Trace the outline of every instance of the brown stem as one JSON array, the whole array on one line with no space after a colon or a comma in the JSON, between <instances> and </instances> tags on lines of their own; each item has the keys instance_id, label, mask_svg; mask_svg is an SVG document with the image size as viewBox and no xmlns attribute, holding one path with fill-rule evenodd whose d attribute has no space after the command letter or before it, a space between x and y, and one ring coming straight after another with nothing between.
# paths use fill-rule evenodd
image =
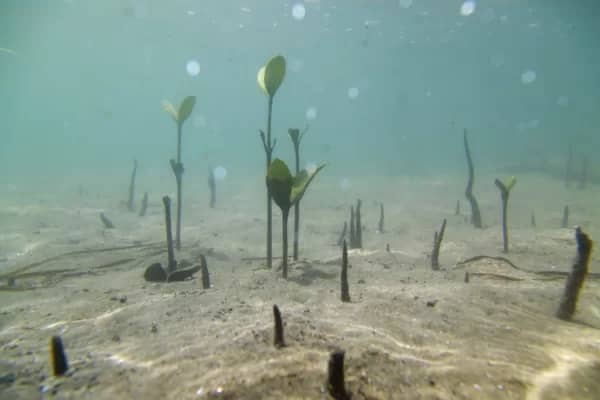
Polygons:
<instances>
[{"instance_id":1,"label":"brown stem","mask_svg":"<svg viewBox=\"0 0 600 400\"><path fill-rule=\"evenodd\" d=\"M283 248L282 257L282 275L284 279L287 279L288 273L288 225L289 209L287 210L282 210L282 244Z\"/></svg>"}]
</instances>

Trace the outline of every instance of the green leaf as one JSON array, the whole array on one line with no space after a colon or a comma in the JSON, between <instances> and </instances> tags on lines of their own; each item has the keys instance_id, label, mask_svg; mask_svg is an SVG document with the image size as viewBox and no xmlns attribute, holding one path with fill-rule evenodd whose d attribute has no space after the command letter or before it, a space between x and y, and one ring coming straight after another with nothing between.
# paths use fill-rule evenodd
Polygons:
<instances>
[{"instance_id":1,"label":"green leaf","mask_svg":"<svg viewBox=\"0 0 600 400\"><path fill-rule=\"evenodd\" d=\"M508 181L505 186L507 190L508 191L509 191L515 186L516 182L516 177L512 176Z\"/></svg>"},{"instance_id":2,"label":"green leaf","mask_svg":"<svg viewBox=\"0 0 600 400\"><path fill-rule=\"evenodd\" d=\"M184 99L179 108L177 121L181 124L187 119L193 110L194 106L195 106L196 98L195 96L189 96Z\"/></svg>"},{"instance_id":3,"label":"green leaf","mask_svg":"<svg viewBox=\"0 0 600 400\"><path fill-rule=\"evenodd\" d=\"M274 159L268 168L266 180L268 189L276 204L284 211L289 210L292 205L291 199L291 195L294 179L290 172L290 171L285 162L279 159Z\"/></svg>"},{"instance_id":4,"label":"green leaf","mask_svg":"<svg viewBox=\"0 0 600 400\"><path fill-rule=\"evenodd\" d=\"M303 196L309 185L320 170L321 171L327 164L321 164L311 173L304 169L298 173L297 177L294 177L293 186L291 192L291 205L295 204L296 202L300 201Z\"/></svg>"},{"instance_id":5,"label":"green leaf","mask_svg":"<svg viewBox=\"0 0 600 400\"><path fill-rule=\"evenodd\" d=\"M266 67L264 66L260 68L257 75L257 81L262 91L267 95L269 95L265 86L264 78L265 76L265 71Z\"/></svg>"},{"instance_id":6,"label":"green leaf","mask_svg":"<svg viewBox=\"0 0 600 400\"><path fill-rule=\"evenodd\" d=\"M162 103L162 105L165 111L173 118L175 122L178 122L178 113L174 107L169 101L165 100Z\"/></svg>"},{"instance_id":7,"label":"green leaf","mask_svg":"<svg viewBox=\"0 0 600 400\"><path fill-rule=\"evenodd\" d=\"M284 79L286 71L286 62L284 56L279 55L270 59L265 66L258 71L257 80L260 87L269 96L273 97L282 83Z\"/></svg>"}]
</instances>

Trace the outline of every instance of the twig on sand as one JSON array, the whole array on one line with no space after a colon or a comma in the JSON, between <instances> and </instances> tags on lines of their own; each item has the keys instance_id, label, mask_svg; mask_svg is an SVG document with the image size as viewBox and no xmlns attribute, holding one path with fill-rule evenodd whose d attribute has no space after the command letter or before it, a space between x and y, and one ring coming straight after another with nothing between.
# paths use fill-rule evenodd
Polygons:
<instances>
[{"instance_id":1,"label":"twig on sand","mask_svg":"<svg viewBox=\"0 0 600 400\"><path fill-rule=\"evenodd\" d=\"M497 261L501 261L509 265L513 268L517 270L528 272L534 272L532 271L524 270L518 267L511 261L505 257L497 256L479 255L472 257L456 263L455 269L457 269L465 266L466 264L484 259L489 259Z\"/></svg>"},{"instance_id":2,"label":"twig on sand","mask_svg":"<svg viewBox=\"0 0 600 400\"><path fill-rule=\"evenodd\" d=\"M478 261L483 259L487 259L504 262L514 269L527 273L548 277L545 279L535 279L538 280L551 280L568 276L570 272L546 270L537 271L520 268L506 257L496 256L478 255L456 263L455 269L464 268L466 264ZM590 279L600 279L600 273L588 273L587 278ZM523 280L516 278L507 278L506 276L502 276L503 279L512 280ZM480 275L485 275L482 273L471 273L471 275L477 274ZM498 274L484 274L486 275L496 275Z\"/></svg>"},{"instance_id":3,"label":"twig on sand","mask_svg":"<svg viewBox=\"0 0 600 400\"><path fill-rule=\"evenodd\" d=\"M116 251L140 248L154 248L159 243L149 243L145 244L139 244L104 248L92 249L78 250L64 253L41 260L21 267L10 271L0 275L0 279L5 279L9 277L13 277L49 262L70 256Z\"/></svg>"}]
</instances>

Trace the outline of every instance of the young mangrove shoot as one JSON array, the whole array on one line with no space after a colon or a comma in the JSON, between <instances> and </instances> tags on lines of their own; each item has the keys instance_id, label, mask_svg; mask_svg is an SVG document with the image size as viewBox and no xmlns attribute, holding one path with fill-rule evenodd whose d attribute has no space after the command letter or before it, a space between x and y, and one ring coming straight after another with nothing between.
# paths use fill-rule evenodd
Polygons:
<instances>
[{"instance_id":1,"label":"young mangrove shoot","mask_svg":"<svg viewBox=\"0 0 600 400\"><path fill-rule=\"evenodd\" d=\"M263 145L266 157L266 169L268 170L271 164L272 154L276 144L276 140L272 141L271 136L272 109L274 96L284 79L286 70L286 62L284 56L278 55L269 60L264 66L259 69L257 77L258 85L268 98L268 108L266 133L260 129L260 135ZM267 189L267 208L266 259L268 268L272 268L272 199L270 191Z\"/></svg>"},{"instance_id":2,"label":"young mangrove shoot","mask_svg":"<svg viewBox=\"0 0 600 400\"><path fill-rule=\"evenodd\" d=\"M283 247L282 258L282 274L284 279L287 279L288 267L288 242L287 231L289 211L301 199L311 182L319 171L324 168L325 164L319 165L314 171L310 172L302 170L295 176L292 175L287 165L280 159L274 159L268 169L266 179L268 191L281 210L282 214L282 243Z\"/></svg>"},{"instance_id":3,"label":"young mangrove shoot","mask_svg":"<svg viewBox=\"0 0 600 400\"><path fill-rule=\"evenodd\" d=\"M464 129L463 138L464 146L468 169L468 181L467 186L465 190L465 196L469 202L471 206L471 222L475 228L483 228L480 211L477 200L473 194L472 190L474 183L474 167L469 146L468 139L468 134L466 129Z\"/></svg>"},{"instance_id":4,"label":"young mangrove shoot","mask_svg":"<svg viewBox=\"0 0 600 400\"><path fill-rule=\"evenodd\" d=\"M182 128L183 124L188 118L193 110L196 100L196 96L187 96L182 102L177 110L169 101L163 101L163 109L172 117L176 124L177 128L177 154L176 159L170 159L170 164L176 179L177 189L177 209L176 232L176 246L179 251L181 247L181 226L182 204L182 178L184 170L183 164L181 160L181 156Z\"/></svg>"},{"instance_id":5,"label":"young mangrove shoot","mask_svg":"<svg viewBox=\"0 0 600 400\"><path fill-rule=\"evenodd\" d=\"M507 215L507 206L510 193L512 189L516 183L516 179L514 176L509 179L507 183L502 183L499 179L495 179L495 184L500 191L502 204L502 219L503 241L503 252L507 254L509 250L508 238Z\"/></svg>"},{"instance_id":6,"label":"young mangrove shoot","mask_svg":"<svg viewBox=\"0 0 600 400\"><path fill-rule=\"evenodd\" d=\"M299 129L292 128L288 129L288 133L294 147L295 159L295 172L297 175L300 171L300 160L299 149L301 141L304 135L308 130L308 125L301 133ZM294 207L294 233L293 254L293 258L295 261L298 260L299 231L300 207L300 202L298 201Z\"/></svg>"}]
</instances>

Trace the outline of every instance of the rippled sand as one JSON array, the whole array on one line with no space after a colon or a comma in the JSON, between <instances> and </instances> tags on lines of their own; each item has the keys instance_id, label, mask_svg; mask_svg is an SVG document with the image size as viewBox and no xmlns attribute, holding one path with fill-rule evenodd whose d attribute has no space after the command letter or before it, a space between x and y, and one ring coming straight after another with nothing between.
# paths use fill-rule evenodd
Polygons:
<instances>
[{"instance_id":1,"label":"rippled sand","mask_svg":"<svg viewBox=\"0 0 600 400\"><path fill-rule=\"evenodd\" d=\"M16 399L47 398L100 399L133 398L162 399L228 398L233 399L327 399L326 374L328 355L335 347L346 350L346 382L353 399L594 399L600 391L600 289L597 279L586 281L574 323L563 322L554 317L565 278L549 279L534 271L568 271L575 252L573 229L560 229L563 205L571 206L571 225L579 225L594 238L600 238L599 188L566 190L560 182L534 176L520 176L510 201L511 253L502 255L499 194L491 177L479 178L475 186L486 228L478 231L467 224L463 178L353 179L345 191L339 188L340 179L322 175L310 189L302 204L301 261L292 264L288 281L281 279L279 271L264 268L264 193L239 182L225 182L220 189L217 209L207 209L208 196L203 187L185 191L183 246L176 259L199 263L199 254L206 254L213 288L203 291L199 278L177 283L148 283L143 280L144 269L155 261L166 263L161 192L150 193L150 207L144 219L124 210L125 187L110 194L93 185L79 193L76 184L42 192L16 187L0 200L0 266L2 275L0 297L0 397ZM335 245L352 200L363 199L364 249L350 251L350 303L340 302L339 279L341 250ZM72 370L63 378L53 378L48 359L48 339L57 334L62 336ZM440 256L441 271L431 271L429 258L433 235L445 217L449 220ZM283 314L287 347L277 350L273 345L273 304L277 304ZM497 260L485 259L466 264L458 263L475 255L506 256L525 273ZM281 252L279 211L275 208L274 255ZM380 200L386 205L385 233L376 232ZM117 229L103 230L98 215L103 210L113 221ZM590 271L600 273L600 263L593 257ZM461 215L453 215L457 198L462 200ZM536 215L537 227L530 227L530 212ZM14 287L8 288L8 275L15 277Z\"/></svg>"}]
</instances>

